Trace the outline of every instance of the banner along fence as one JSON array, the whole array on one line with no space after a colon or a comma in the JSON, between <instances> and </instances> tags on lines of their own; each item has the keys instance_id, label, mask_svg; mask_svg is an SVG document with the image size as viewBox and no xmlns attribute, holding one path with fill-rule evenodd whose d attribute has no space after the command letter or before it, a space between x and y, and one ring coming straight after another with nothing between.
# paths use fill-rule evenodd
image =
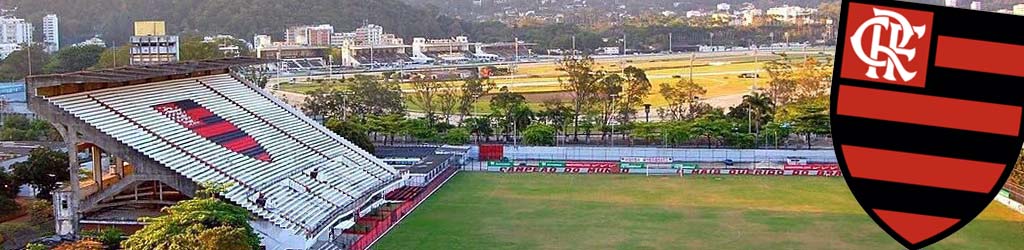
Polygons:
<instances>
[{"instance_id":1,"label":"banner along fence","mask_svg":"<svg viewBox=\"0 0 1024 250\"><path fill-rule=\"evenodd\" d=\"M432 181L418 194L411 200L404 202L382 219L375 222L370 231L364 234L349 247L350 250L366 250L377 241L406 216L410 213L427 198L431 195L452 177L458 170L458 168L450 167Z\"/></svg>"},{"instance_id":2,"label":"banner along fence","mask_svg":"<svg viewBox=\"0 0 1024 250\"><path fill-rule=\"evenodd\" d=\"M1003 204L1020 213L1024 214L1024 187L1008 182L1004 186L996 196L995 200Z\"/></svg>"}]
</instances>

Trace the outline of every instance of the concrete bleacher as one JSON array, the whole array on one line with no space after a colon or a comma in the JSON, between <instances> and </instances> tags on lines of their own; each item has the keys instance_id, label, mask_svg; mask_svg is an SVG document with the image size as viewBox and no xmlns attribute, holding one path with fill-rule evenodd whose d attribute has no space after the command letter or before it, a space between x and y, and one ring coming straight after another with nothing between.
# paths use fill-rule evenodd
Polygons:
<instances>
[{"instance_id":1,"label":"concrete bleacher","mask_svg":"<svg viewBox=\"0 0 1024 250\"><path fill-rule=\"evenodd\" d=\"M379 191L380 186L398 181L398 172L340 137L313 123L302 115L274 100L268 95L228 74L215 75L119 87L48 97L47 101L80 119L112 138L125 144L196 183L213 182L232 184L223 196L278 226L309 235L320 230L337 214L353 210L361 198ZM155 106L185 100L191 100L226 120L251 137L270 154L272 161L263 161L240 154L199 135L155 110ZM305 62L312 67L317 63Z\"/></svg>"}]
</instances>

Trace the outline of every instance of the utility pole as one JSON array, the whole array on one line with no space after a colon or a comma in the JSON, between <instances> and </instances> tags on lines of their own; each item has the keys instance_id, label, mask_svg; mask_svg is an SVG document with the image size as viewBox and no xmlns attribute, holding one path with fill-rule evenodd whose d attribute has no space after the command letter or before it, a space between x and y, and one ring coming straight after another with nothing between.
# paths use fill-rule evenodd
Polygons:
<instances>
[{"instance_id":1,"label":"utility pole","mask_svg":"<svg viewBox=\"0 0 1024 250\"><path fill-rule=\"evenodd\" d=\"M622 44L622 52L621 52L624 57L626 54L627 45L626 44L626 35L627 34L623 33Z\"/></svg>"},{"instance_id":2,"label":"utility pole","mask_svg":"<svg viewBox=\"0 0 1024 250\"><path fill-rule=\"evenodd\" d=\"M695 56L695 52L691 52L690 62L689 67L689 78L690 82L693 82L693 72Z\"/></svg>"},{"instance_id":3,"label":"utility pole","mask_svg":"<svg viewBox=\"0 0 1024 250\"><path fill-rule=\"evenodd\" d=\"M669 54L672 54L674 52L673 47L673 34L671 31L669 34L668 46Z\"/></svg>"},{"instance_id":4,"label":"utility pole","mask_svg":"<svg viewBox=\"0 0 1024 250\"><path fill-rule=\"evenodd\" d=\"M714 50L714 33L712 32L709 33L710 37L710 42L711 52L714 52L715 48Z\"/></svg>"},{"instance_id":5,"label":"utility pole","mask_svg":"<svg viewBox=\"0 0 1024 250\"><path fill-rule=\"evenodd\" d=\"M572 52L574 59L577 55L576 38L576 37L574 34L572 37Z\"/></svg>"},{"instance_id":6,"label":"utility pole","mask_svg":"<svg viewBox=\"0 0 1024 250\"><path fill-rule=\"evenodd\" d=\"M28 59L27 57L28 65L28 75L32 75L32 70L33 72L32 65L32 57L31 53L32 49L31 42L29 42L27 47L27 51Z\"/></svg>"}]
</instances>

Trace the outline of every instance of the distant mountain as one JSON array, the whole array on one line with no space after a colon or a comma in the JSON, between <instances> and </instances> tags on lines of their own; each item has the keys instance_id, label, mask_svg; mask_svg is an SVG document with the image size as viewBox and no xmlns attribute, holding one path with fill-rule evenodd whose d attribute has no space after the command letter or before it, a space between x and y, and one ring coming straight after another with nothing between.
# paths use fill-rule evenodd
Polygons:
<instances>
[{"instance_id":1,"label":"distant mountain","mask_svg":"<svg viewBox=\"0 0 1024 250\"><path fill-rule=\"evenodd\" d=\"M438 14L435 10L411 6L398 0L0 0L0 7L6 9L17 8L13 15L31 20L36 27L37 36L41 37L41 21L44 14L55 13L60 17L61 39L62 44L77 43L98 34L108 42L123 44L132 33L132 21L137 20L164 20L167 24L168 32L178 34L192 33L199 34L229 34L250 40L254 34L274 34L276 39L283 39L284 30L291 25L328 23L334 25L337 31L353 30L365 21L381 25L389 32L405 37L429 35L434 36L448 36L448 27L459 21Z\"/></svg>"}]
</instances>

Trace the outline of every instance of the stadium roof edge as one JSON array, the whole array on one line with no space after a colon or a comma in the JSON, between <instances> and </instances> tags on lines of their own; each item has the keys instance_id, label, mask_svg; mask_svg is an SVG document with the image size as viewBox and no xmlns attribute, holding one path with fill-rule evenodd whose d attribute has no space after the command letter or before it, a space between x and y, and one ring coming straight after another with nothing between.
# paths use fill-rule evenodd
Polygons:
<instances>
[{"instance_id":1,"label":"stadium roof edge","mask_svg":"<svg viewBox=\"0 0 1024 250\"><path fill-rule=\"evenodd\" d=\"M82 71L60 74L38 75L29 76L25 79L29 89L67 85L76 85L90 83L140 83L182 78L226 72L233 67L271 63L275 60L244 57L191 61L154 65L139 65L99 70Z\"/></svg>"}]
</instances>

